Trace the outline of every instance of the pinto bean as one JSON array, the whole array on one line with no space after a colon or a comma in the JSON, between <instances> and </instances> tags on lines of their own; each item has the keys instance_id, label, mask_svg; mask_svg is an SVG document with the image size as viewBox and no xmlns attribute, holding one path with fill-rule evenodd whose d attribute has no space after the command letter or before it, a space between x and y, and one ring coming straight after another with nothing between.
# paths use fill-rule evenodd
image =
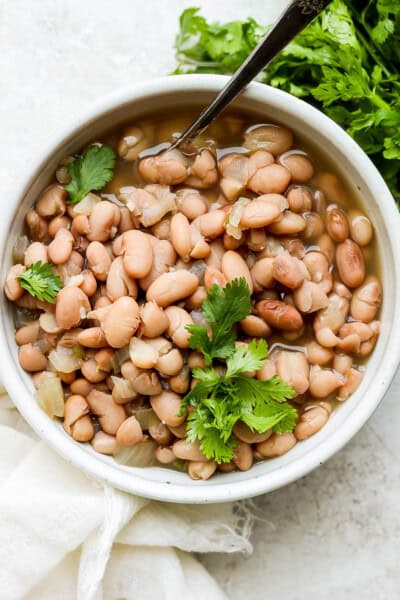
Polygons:
<instances>
[{"instance_id":1,"label":"pinto bean","mask_svg":"<svg viewBox=\"0 0 400 600\"><path fill-rule=\"evenodd\" d=\"M118 299L111 305L95 311L91 311L88 316L90 318L98 318L107 341L110 346L114 348L121 348L127 345L138 327L139 323L139 308L135 300L127 295Z\"/></svg>"},{"instance_id":2,"label":"pinto bean","mask_svg":"<svg viewBox=\"0 0 400 600\"><path fill-rule=\"evenodd\" d=\"M29 267L35 263L39 261L45 264L48 260L47 250L47 246L39 242L34 242L30 244L25 252L24 263L26 267Z\"/></svg>"},{"instance_id":3,"label":"pinto bean","mask_svg":"<svg viewBox=\"0 0 400 600\"><path fill-rule=\"evenodd\" d=\"M16 332L15 337L16 342L19 346L36 342L39 336L40 327L39 324L39 320L34 320L24 326L20 327Z\"/></svg>"},{"instance_id":4,"label":"pinto bean","mask_svg":"<svg viewBox=\"0 0 400 600\"><path fill-rule=\"evenodd\" d=\"M56 215L63 215L66 211L66 200L68 196L68 193L64 187L59 185L53 185L43 193L35 205L36 212L42 217L52 217Z\"/></svg>"},{"instance_id":5,"label":"pinto bean","mask_svg":"<svg viewBox=\"0 0 400 600\"><path fill-rule=\"evenodd\" d=\"M225 229L225 225L226 215L224 211L220 209L216 209L206 213L200 216L198 221L201 234L207 239L214 239L220 236L224 233Z\"/></svg>"},{"instance_id":6,"label":"pinto bean","mask_svg":"<svg viewBox=\"0 0 400 600\"><path fill-rule=\"evenodd\" d=\"M56 297L56 320L59 326L63 329L71 329L78 326L82 320L86 318L89 310L90 310L90 303L88 298L80 288L72 286L62 288Z\"/></svg>"},{"instance_id":7,"label":"pinto bean","mask_svg":"<svg viewBox=\"0 0 400 600\"><path fill-rule=\"evenodd\" d=\"M302 261L291 255L286 251L275 257L273 264L272 275L274 279L287 287L294 289L298 288L302 285L304 281L310 278L309 274L306 267Z\"/></svg>"},{"instance_id":8,"label":"pinto bean","mask_svg":"<svg viewBox=\"0 0 400 600\"><path fill-rule=\"evenodd\" d=\"M299 233L305 230L306 226L306 220L301 216L286 209L279 220L275 222L268 226L268 230L272 233L278 235L290 235Z\"/></svg>"},{"instance_id":9,"label":"pinto bean","mask_svg":"<svg viewBox=\"0 0 400 600\"><path fill-rule=\"evenodd\" d=\"M73 247L74 242L74 238L70 231L64 228L60 228L57 232L54 239L49 245L47 250L49 259L51 262L57 265L62 264L68 261L71 255Z\"/></svg>"},{"instance_id":10,"label":"pinto bean","mask_svg":"<svg viewBox=\"0 0 400 600\"><path fill-rule=\"evenodd\" d=\"M91 418L87 415L86 415L75 422L71 427L71 435L75 441L82 442L89 442L93 438L94 434L94 427Z\"/></svg>"},{"instance_id":11,"label":"pinto bean","mask_svg":"<svg viewBox=\"0 0 400 600\"><path fill-rule=\"evenodd\" d=\"M352 288L360 286L363 282L365 277L365 268L363 256L359 246L352 240L348 239L338 245L336 249L336 262L340 277L344 284Z\"/></svg>"},{"instance_id":12,"label":"pinto bean","mask_svg":"<svg viewBox=\"0 0 400 600\"><path fill-rule=\"evenodd\" d=\"M92 441L92 446L96 452L107 455L114 455L119 449L119 447L115 437L106 433L103 431L98 431L95 435Z\"/></svg>"},{"instance_id":13,"label":"pinto bean","mask_svg":"<svg viewBox=\"0 0 400 600\"><path fill-rule=\"evenodd\" d=\"M371 276L366 279L362 285L355 290L351 300L350 311L352 317L356 320L360 320L365 323L369 323L375 318L381 302L382 294L381 286L379 281L375 276Z\"/></svg>"},{"instance_id":14,"label":"pinto bean","mask_svg":"<svg viewBox=\"0 0 400 600\"><path fill-rule=\"evenodd\" d=\"M109 269L106 282L107 296L113 301L114 301L123 296L129 296L136 298L138 294L138 287L136 281L129 276L124 265L123 257L119 256L113 260Z\"/></svg>"},{"instance_id":15,"label":"pinto bean","mask_svg":"<svg viewBox=\"0 0 400 600\"><path fill-rule=\"evenodd\" d=\"M246 228L262 228L274 222L281 216L282 212L278 204L273 201L276 194L265 194L247 204L244 208L240 222L241 227Z\"/></svg>"},{"instance_id":16,"label":"pinto bean","mask_svg":"<svg viewBox=\"0 0 400 600\"><path fill-rule=\"evenodd\" d=\"M219 170L221 174L220 187L228 201L235 201L245 189L249 174L249 158L243 154L235 153L224 155L219 162ZM271 163L274 162L272 155L268 155L271 157ZM255 165L252 171L255 171L257 167Z\"/></svg>"},{"instance_id":17,"label":"pinto bean","mask_svg":"<svg viewBox=\"0 0 400 600\"><path fill-rule=\"evenodd\" d=\"M153 265L149 274L144 278L140 279L140 285L143 290L147 291L151 284L161 275L167 272L176 262L176 254L171 243L166 240L158 240L157 238L149 237L153 248Z\"/></svg>"},{"instance_id":18,"label":"pinto bean","mask_svg":"<svg viewBox=\"0 0 400 600\"><path fill-rule=\"evenodd\" d=\"M203 462L207 462L207 459L204 455L200 449L200 445L197 439L194 443L188 442L184 439L182 439L175 442L172 447L173 452L176 458L185 460Z\"/></svg>"},{"instance_id":19,"label":"pinto bean","mask_svg":"<svg viewBox=\"0 0 400 600\"><path fill-rule=\"evenodd\" d=\"M338 353L340 354L335 354L333 364L333 369L342 375L346 376L352 367L353 361L352 357L348 355L343 353Z\"/></svg>"},{"instance_id":20,"label":"pinto bean","mask_svg":"<svg viewBox=\"0 0 400 600\"><path fill-rule=\"evenodd\" d=\"M89 382L94 384L99 383L105 380L108 376L108 372L99 369L98 365L94 358L90 358L81 362L81 370L82 374Z\"/></svg>"},{"instance_id":21,"label":"pinto bean","mask_svg":"<svg viewBox=\"0 0 400 600\"><path fill-rule=\"evenodd\" d=\"M174 376L170 377L169 381L170 389L175 392L179 394L186 394L189 389L190 381L190 372L188 367L184 366L179 373Z\"/></svg>"},{"instance_id":22,"label":"pinto bean","mask_svg":"<svg viewBox=\"0 0 400 600\"><path fill-rule=\"evenodd\" d=\"M326 307L328 304L328 298L326 294L323 290L320 284L315 283L311 281L304 281L302 285L294 291L294 302L296 307L303 313L311 313Z\"/></svg>"},{"instance_id":23,"label":"pinto bean","mask_svg":"<svg viewBox=\"0 0 400 600\"><path fill-rule=\"evenodd\" d=\"M190 335L186 327L189 325L193 325L193 320L187 311L177 306L170 306L165 309L165 315L167 316L169 323L167 331L167 335L171 338L174 344L180 348L189 348L189 342L188 342Z\"/></svg>"},{"instance_id":24,"label":"pinto bean","mask_svg":"<svg viewBox=\"0 0 400 600\"><path fill-rule=\"evenodd\" d=\"M207 297L207 289L203 286L199 286L195 292L185 300L185 305L187 309L191 310L195 310L201 307L203 303Z\"/></svg>"},{"instance_id":25,"label":"pinto bean","mask_svg":"<svg viewBox=\"0 0 400 600\"><path fill-rule=\"evenodd\" d=\"M81 418L89 413L89 408L88 404L86 400L83 396L79 395L72 395L66 399L64 406L64 416L63 427L66 432L70 435L72 435L72 426Z\"/></svg>"},{"instance_id":26,"label":"pinto bean","mask_svg":"<svg viewBox=\"0 0 400 600\"><path fill-rule=\"evenodd\" d=\"M283 166L278 164L274 164L258 169L256 172L248 181L247 186L249 189L259 194L275 193L280 194L286 190L290 182L291 178L290 170Z\"/></svg>"},{"instance_id":27,"label":"pinto bean","mask_svg":"<svg viewBox=\"0 0 400 600\"><path fill-rule=\"evenodd\" d=\"M328 208L326 219L326 225L328 233L333 240L337 242L344 242L348 238L349 234L349 223L345 212L341 209L335 206Z\"/></svg>"},{"instance_id":28,"label":"pinto bean","mask_svg":"<svg viewBox=\"0 0 400 600\"><path fill-rule=\"evenodd\" d=\"M303 212L302 216L306 223L306 226L303 232L304 239L309 240L313 240L320 237L324 233L325 225L321 215L316 212Z\"/></svg>"},{"instance_id":29,"label":"pinto bean","mask_svg":"<svg viewBox=\"0 0 400 600\"><path fill-rule=\"evenodd\" d=\"M81 331L78 336L78 343L83 346L89 348L93 348L95 349L104 347L108 344L103 331L100 327L90 327Z\"/></svg>"},{"instance_id":30,"label":"pinto bean","mask_svg":"<svg viewBox=\"0 0 400 600\"><path fill-rule=\"evenodd\" d=\"M303 321L301 314L297 310L296 308L281 301L277 300L262 300L256 304L256 309L258 313L266 322L266 323L272 327L286 331L293 331L301 328Z\"/></svg>"},{"instance_id":31,"label":"pinto bean","mask_svg":"<svg viewBox=\"0 0 400 600\"><path fill-rule=\"evenodd\" d=\"M305 440L316 433L325 425L329 418L329 413L322 406L315 406L303 412L294 430L294 434L297 440Z\"/></svg>"},{"instance_id":32,"label":"pinto bean","mask_svg":"<svg viewBox=\"0 0 400 600\"><path fill-rule=\"evenodd\" d=\"M293 144L293 135L291 131L283 127L271 124L264 125L258 125L250 127L245 134L244 142L244 146L250 150L265 150L276 156L281 154L289 150Z\"/></svg>"},{"instance_id":33,"label":"pinto bean","mask_svg":"<svg viewBox=\"0 0 400 600\"><path fill-rule=\"evenodd\" d=\"M120 211L118 206L108 201L103 200L94 205L93 209L89 217L89 233L86 235L89 241L105 242L116 235L120 219Z\"/></svg>"},{"instance_id":34,"label":"pinto bean","mask_svg":"<svg viewBox=\"0 0 400 600\"><path fill-rule=\"evenodd\" d=\"M90 269L93 273L97 280L102 281L106 281L111 265L111 259L104 245L97 241L92 241L88 246L86 250L86 258Z\"/></svg>"},{"instance_id":35,"label":"pinto bean","mask_svg":"<svg viewBox=\"0 0 400 600\"><path fill-rule=\"evenodd\" d=\"M300 186L295 186L290 188L288 192L287 197L289 208L292 212L299 213L307 212L311 211L312 207L312 196L311 192L308 187Z\"/></svg>"},{"instance_id":36,"label":"pinto bean","mask_svg":"<svg viewBox=\"0 0 400 600\"><path fill-rule=\"evenodd\" d=\"M184 182L187 178L189 173L187 161L183 155L177 150L163 152L161 155L147 157L141 160L138 167L140 175L147 181L167 185L176 185Z\"/></svg>"},{"instance_id":37,"label":"pinto bean","mask_svg":"<svg viewBox=\"0 0 400 600\"><path fill-rule=\"evenodd\" d=\"M162 422L167 425L173 427L181 425L186 420L186 415L178 416L181 406L181 398L177 393L166 391L159 393L161 394L151 396L150 401L151 407Z\"/></svg>"},{"instance_id":38,"label":"pinto bean","mask_svg":"<svg viewBox=\"0 0 400 600\"><path fill-rule=\"evenodd\" d=\"M312 396L319 398L324 398L330 395L344 383L344 379L342 375L329 369L324 369L317 365L312 365L310 369L310 386L309 390Z\"/></svg>"},{"instance_id":39,"label":"pinto bean","mask_svg":"<svg viewBox=\"0 0 400 600\"><path fill-rule=\"evenodd\" d=\"M313 340L308 342L305 348L306 354L307 359L310 364L324 366L328 364L333 360L334 356L333 350L324 347L317 343L317 342Z\"/></svg>"},{"instance_id":40,"label":"pinto bean","mask_svg":"<svg viewBox=\"0 0 400 600\"><path fill-rule=\"evenodd\" d=\"M321 252L312 251L306 254L303 261L310 275L312 282L319 284L322 290L327 294L332 290L332 277L327 257Z\"/></svg>"},{"instance_id":41,"label":"pinto bean","mask_svg":"<svg viewBox=\"0 0 400 600\"><path fill-rule=\"evenodd\" d=\"M263 433L259 433L250 429L244 422L238 421L233 428L233 431L235 435L239 440L248 444L258 443L264 441L269 438L272 434L272 430L269 430Z\"/></svg>"},{"instance_id":42,"label":"pinto bean","mask_svg":"<svg viewBox=\"0 0 400 600\"><path fill-rule=\"evenodd\" d=\"M130 447L135 445L143 440L143 433L140 424L135 416L131 416L124 420L121 424L118 429L116 435L116 439L117 443L124 447Z\"/></svg>"},{"instance_id":43,"label":"pinto bean","mask_svg":"<svg viewBox=\"0 0 400 600\"><path fill-rule=\"evenodd\" d=\"M350 369L346 375L344 384L339 388L336 398L339 401L343 401L347 399L350 395L354 393L359 386L363 378L363 373L358 370L354 368L350 368Z\"/></svg>"},{"instance_id":44,"label":"pinto bean","mask_svg":"<svg viewBox=\"0 0 400 600\"><path fill-rule=\"evenodd\" d=\"M70 385L71 394L85 397L94 389L94 385L83 378L78 378L73 381Z\"/></svg>"},{"instance_id":45,"label":"pinto bean","mask_svg":"<svg viewBox=\"0 0 400 600\"><path fill-rule=\"evenodd\" d=\"M156 302L151 301L146 303L140 308L141 326L141 333L148 338L154 338L163 334L168 327L169 321L167 316L162 308L158 306Z\"/></svg>"},{"instance_id":46,"label":"pinto bean","mask_svg":"<svg viewBox=\"0 0 400 600\"><path fill-rule=\"evenodd\" d=\"M85 270L81 273L83 280L79 287L88 297L93 297L97 290L97 282L93 274L90 270Z\"/></svg>"},{"instance_id":47,"label":"pinto bean","mask_svg":"<svg viewBox=\"0 0 400 600\"><path fill-rule=\"evenodd\" d=\"M264 288L271 288L274 282L273 273L274 258L269 257L265 257L257 261L250 271L252 277L254 288L256 292L260 292Z\"/></svg>"},{"instance_id":48,"label":"pinto bean","mask_svg":"<svg viewBox=\"0 0 400 600\"><path fill-rule=\"evenodd\" d=\"M143 395L159 395L162 390L157 374L153 371L143 371L134 366L131 361L126 361L121 368L121 372L124 378L128 380L137 393Z\"/></svg>"},{"instance_id":49,"label":"pinto bean","mask_svg":"<svg viewBox=\"0 0 400 600\"><path fill-rule=\"evenodd\" d=\"M237 467L241 471L246 471L250 469L253 464L253 454L252 449L250 444L240 440L238 440L236 446L234 450L234 456L233 461Z\"/></svg>"},{"instance_id":50,"label":"pinto bean","mask_svg":"<svg viewBox=\"0 0 400 600\"><path fill-rule=\"evenodd\" d=\"M204 275L204 287L207 292L213 285L217 285L224 288L228 281L225 275L219 270L211 266L207 266Z\"/></svg>"},{"instance_id":51,"label":"pinto bean","mask_svg":"<svg viewBox=\"0 0 400 600\"><path fill-rule=\"evenodd\" d=\"M190 225L188 219L182 213L177 213L172 217L171 224L171 241L174 248L177 253L185 262L189 261L193 245Z\"/></svg>"},{"instance_id":52,"label":"pinto bean","mask_svg":"<svg viewBox=\"0 0 400 600\"><path fill-rule=\"evenodd\" d=\"M276 368L279 376L295 389L296 393L300 395L305 393L309 386L309 366L305 355L303 352L289 351L281 351L276 361Z\"/></svg>"},{"instance_id":53,"label":"pinto bean","mask_svg":"<svg viewBox=\"0 0 400 600\"><path fill-rule=\"evenodd\" d=\"M126 414L123 406L116 404L111 395L97 390L92 390L86 398L91 410L98 418L100 425L104 432L111 435L115 435L126 418Z\"/></svg>"},{"instance_id":54,"label":"pinto bean","mask_svg":"<svg viewBox=\"0 0 400 600\"><path fill-rule=\"evenodd\" d=\"M215 156L209 149L201 149L199 153L196 156L191 168L191 173L186 184L195 188L204 189L212 187L216 185L218 180L218 174Z\"/></svg>"},{"instance_id":55,"label":"pinto bean","mask_svg":"<svg viewBox=\"0 0 400 600\"><path fill-rule=\"evenodd\" d=\"M122 234L121 253L123 257L123 265L128 275L133 278L144 278L150 273L153 262L153 250L152 245L148 236L142 232L137 230L132 230Z\"/></svg>"},{"instance_id":56,"label":"pinto bean","mask_svg":"<svg viewBox=\"0 0 400 600\"><path fill-rule=\"evenodd\" d=\"M158 422L149 427L149 433L152 438L159 444L166 446L170 444L173 440L173 436L171 432L166 425L160 422Z\"/></svg>"},{"instance_id":57,"label":"pinto bean","mask_svg":"<svg viewBox=\"0 0 400 600\"><path fill-rule=\"evenodd\" d=\"M267 237L264 229L259 229L251 229L247 232L247 236L246 241L248 248L254 252L261 252L266 248L267 244ZM244 242L244 238L243 234L241 240L237 240L235 241L240 242L238 247ZM226 248L229 249L236 249L234 248Z\"/></svg>"},{"instance_id":58,"label":"pinto bean","mask_svg":"<svg viewBox=\"0 0 400 600\"><path fill-rule=\"evenodd\" d=\"M254 286L250 271L244 259L237 252L231 251L227 251L224 255L222 259L222 265L221 265L223 274L230 283L234 279L242 277L246 280L248 286L251 294L253 292Z\"/></svg>"},{"instance_id":59,"label":"pinto bean","mask_svg":"<svg viewBox=\"0 0 400 600\"><path fill-rule=\"evenodd\" d=\"M214 474L217 469L217 463L213 460L208 460L207 462L197 461L189 461L188 466L188 473L191 478L195 480L207 480Z\"/></svg>"},{"instance_id":60,"label":"pinto bean","mask_svg":"<svg viewBox=\"0 0 400 600\"><path fill-rule=\"evenodd\" d=\"M331 347L336 345L338 341L335 335L338 333L345 321L349 310L349 301L345 298L341 297L336 294L330 294L328 298L328 305L324 308L317 312L317 314L314 320L314 330L316 334L317 341L323 346ZM331 332L332 335L327 337L327 332Z\"/></svg>"},{"instance_id":61,"label":"pinto bean","mask_svg":"<svg viewBox=\"0 0 400 600\"><path fill-rule=\"evenodd\" d=\"M370 220L363 214L358 211L353 210L349 211L350 231L350 235L354 242L360 246L364 246L368 245L371 241L373 237L373 229Z\"/></svg>"},{"instance_id":62,"label":"pinto bean","mask_svg":"<svg viewBox=\"0 0 400 600\"><path fill-rule=\"evenodd\" d=\"M32 344L33 343L27 343L29 344L24 344L19 347L19 361L21 366L25 371L32 372L36 372L45 370L47 366L47 359L42 352L39 347Z\"/></svg>"},{"instance_id":63,"label":"pinto bean","mask_svg":"<svg viewBox=\"0 0 400 600\"><path fill-rule=\"evenodd\" d=\"M280 164L289 170L293 183L306 183L314 176L314 168L310 159L302 152L297 152L292 150L281 155L278 160Z\"/></svg>"},{"instance_id":64,"label":"pinto bean","mask_svg":"<svg viewBox=\"0 0 400 600\"><path fill-rule=\"evenodd\" d=\"M256 450L259 455L264 458L271 458L280 456L284 454L290 450L295 446L297 440L293 433L284 433L280 434L274 434L264 441L256 445Z\"/></svg>"},{"instance_id":65,"label":"pinto bean","mask_svg":"<svg viewBox=\"0 0 400 600\"><path fill-rule=\"evenodd\" d=\"M29 232L29 236L30 240L42 242L46 242L49 234L48 230L48 226L46 220L42 217L33 209L29 209L25 217L25 221Z\"/></svg>"},{"instance_id":66,"label":"pinto bean","mask_svg":"<svg viewBox=\"0 0 400 600\"><path fill-rule=\"evenodd\" d=\"M164 464L170 464L174 462L175 460L175 456L171 448L160 446L158 446L155 450L155 457L159 463Z\"/></svg>"},{"instance_id":67,"label":"pinto bean","mask_svg":"<svg viewBox=\"0 0 400 600\"><path fill-rule=\"evenodd\" d=\"M177 205L179 210L184 216L191 221L208 212L208 206L204 197L196 190L188 188L184 188L177 191L176 196Z\"/></svg>"},{"instance_id":68,"label":"pinto bean","mask_svg":"<svg viewBox=\"0 0 400 600\"><path fill-rule=\"evenodd\" d=\"M271 329L265 321L259 317L255 315L249 315L244 319L240 322L240 326L243 332L247 335L251 337L255 337L266 338L271 334Z\"/></svg>"},{"instance_id":69,"label":"pinto bean","mask_svg":"<svg viewBox=\"0 0 400 600\"><path fill-rule=\"evenodd\" d=\"M176 271L162 274L151 284L147 291L146 298L149 301L154 300L160 307L165 307L184 298L194 293L199 284L198 278L190 272L185 270L178 270Z\"/></svg>"},{"instance_id":70,"label":"pinto bean","mask_svg":"<svg viewBox=\"0 0 400 600\"><path fill-rule=\"evenodd\" d=\"M141 127L137 125L133 125L128 127L124 130L123 135L118 144L118 154L125 160L130 162L136 160L141 152L152 142L151 129L146 128L147 135L145 134L145 130Z\"/></svg>"},{"instance_id":71,"label":"pinto bean","mask_svg":"<svg viewBox=\"0 0 400 600\"><path fill-rule=\"evenodd\" d=\"M129 352L132 363L137 367L143 369L149 369L156 366L158 361L159 355L156 349L149 344L147 344L144 340L134 337L130 342Z\"/></svg>"}]
</instances>

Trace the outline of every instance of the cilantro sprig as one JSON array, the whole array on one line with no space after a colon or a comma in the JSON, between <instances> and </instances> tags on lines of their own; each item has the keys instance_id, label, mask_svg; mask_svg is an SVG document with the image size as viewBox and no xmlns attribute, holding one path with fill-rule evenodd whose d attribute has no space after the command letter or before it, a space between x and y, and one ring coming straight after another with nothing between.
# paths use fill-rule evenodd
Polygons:
<instances>
[{"instance_id":1,"label":"cilantro sprig","mask_svg":"<svg viewBox=\"0 0 400 600\"><path fill-rule=\"evenodd\" d=\"M360 145L376 164L396 198L400 199L400 2L396 0L335 0L292 42L280 53L264 71L261 78L263 82L284 90L317 106L343 127ZM198 8L188 8L181 15L179 32L175 42L178 66L175 73L232 73L237 69L257 44L268 28L260 25L253 19L223 23L210 23L200 15Z\"/></svg>"},{"instance_id":2,"label":"cilantro sprig","mask_svg":"<svg viewBox=\"0 0 400 600\"><path fill-rule=\"evenodd\" d=\"M108 146L104 146L92 145L87 148L82 155L68 165L68 172L71 178L70 182L64 186L69 193L68 203L75 204L81 200L91 191L101 189L112 179L113 175L116 158L115 152Z\"/></svg>"},{"instance_id":3,"label":"cilantro sprig","mask_svg":"<svg viewBox=\"0 0 400 600\"><path fill-rule=\"evenodd\" d=\"M35 297L44 302L54 303L57 294L61 289L62 285L60 277L53 272L54 265L50 263L44 263L41 261L37 261L22 273L16 276L19 280L21 287L27 291L31 296Z\"/></svg>"},{"instance_id":4,"label":"cilantro sprig","mask_svg":"<svg viewBox=\"0 0 400 600\"><path fill-rule=\"evenodd\" d=\"M202 352L208 367L192 369L192 376L199 381L183 399L180 414L184 414L187 407L191 407L187 423L187 438L191 443L198 439L202 451L208 459L215 459L217 463L232 461L237 440L233 434L233 427L239 420L245 423L251 430L262 433L270 429L278 433L292 431L296 424L297 412L287 401L295 396L295 391L277 375L263 382L247 375L256 372L264 365L268 355L268 348L265 339L253 340L248 344L235 346L236 333L235 324L249 314L251 305L250 292L244 277L233 281L224 288L215 285L210 289L207 300L202 305L204 316L209 324L209 330L203 326L193 325L186 327L191 333L189 340L190 346ZM214 359L225 360L225 372L222 376L211 364Z\"/></svg>"}]
</instances>

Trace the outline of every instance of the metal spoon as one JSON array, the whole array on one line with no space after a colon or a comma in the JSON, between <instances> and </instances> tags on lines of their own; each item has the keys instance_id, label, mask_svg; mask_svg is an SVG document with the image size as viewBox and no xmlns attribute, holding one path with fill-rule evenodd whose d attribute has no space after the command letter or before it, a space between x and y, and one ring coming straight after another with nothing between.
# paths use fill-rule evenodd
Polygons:
<instances>
[{"instance_id":1,"label":"metal spoon","mask_svg":"<svg viewBox=\"0 0 400 600\"><path fill-rule=\"evenodd\" d=\"M256 47L246 60L233 75L224 87L206 108L201 112L197 118L175 141L168 149L174 149L203 132L206 128L245 87L273 58L329 4L332 0L292 0L269 31Z\"/></svg>"}]
</instances>

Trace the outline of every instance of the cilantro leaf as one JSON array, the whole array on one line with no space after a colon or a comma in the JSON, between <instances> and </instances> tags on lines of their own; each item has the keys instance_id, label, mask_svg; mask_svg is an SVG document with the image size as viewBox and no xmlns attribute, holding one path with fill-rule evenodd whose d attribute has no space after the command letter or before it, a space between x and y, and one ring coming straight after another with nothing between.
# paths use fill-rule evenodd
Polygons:
<instances>
[{"instance_id":1,"label":"cilantro leaf","mask_svg":"<svg viewBox=\"0 0 400 600\"><path fill-rule=\"evenodd\" d=\"M81 157L76 158L73 162L68 165L68 172L71 178L70 182L64 186L69 193L69 203L73 204L77 203L81 200L92 190L100 190L112 179L116 156L114 152L110 147L104 146L92 145L87 148Z\"/></svg>"},{"instance_id":2,"label":"cilantro leaf","mask_svg":"<svg viewBox=\"0 0 400 600\"><path fill-rule=\"evenodd\" d=\"M252 372L259 370L263 366L268 355L268 349L266 341L263 339L257 340L253 339L248 345L242 345L237 347L231 357L227 358L227 368L226 377L233 377L241 373Z\"/></svg>"},{"instance_id":3,"label":"cilantro leaf","mask_svg":"<svg viewBox=\"0 0 400 600\"><path fill-rule=\"evenodd\" d=\"M21 287L27 291L31 296L35 297L44 302L54 303L55 298L61 289L62 285L60 277L53 272L54 265L50 263L42 263L41 261L37 261L22 273L16 276L19 280Z\"/></svg>"},{"instance_id":4,"label":"cilantro leaf","mask_svg":"<svg viewBox=\"0 0 400 600\"><path fill-rule=\"evenodd\" d=\"M210 365L215 357L221 359L231 356L235 348L235 336L234 325L249 314L251 306L250 291L246 281L243 277L234 280L223 287L214 284L209 290L207 299L203 303L202 308L204 316L209 324L211 330L209 335L206 327L198 325L189 325L186 329L191 333L189 344L191 348L201 350L204 354L206 365Z\"/></svg>"}]
</instances>

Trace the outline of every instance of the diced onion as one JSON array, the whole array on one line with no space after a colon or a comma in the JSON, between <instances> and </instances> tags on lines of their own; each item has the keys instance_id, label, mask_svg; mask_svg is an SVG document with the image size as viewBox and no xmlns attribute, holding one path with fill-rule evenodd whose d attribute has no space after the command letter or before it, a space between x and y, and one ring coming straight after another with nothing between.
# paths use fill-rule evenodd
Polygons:
<instances>
[{"instance_id":1,"label":"diced onion","mask_svg":"<svg viewBox=\"0 0 400 600\"><path fill-rule=\"evenodd\" d=\"M148 441L141 442L132 447L125 448L118 452L114 457L117 462L123 465L134 467L144 467L153 466L157 464L154 453L157 444L151 440L146 440Z\"/></svg>"},{"instance_id":2,"label":"diced onion","mask_svg":"<svg viewBox=\"0 0 400 600\"><path fill-rule=\"evenodd\" d=\"M25 252L28 247L30 243L27 236L18 236L13 247L12 254L13 261L17 263L23 263L24 261Z\"/></svg>"},{"instance_id":3,"label":"diced onion","mask_svg":"<svg viewBox=\"0 0 400 600\"><path fill-rule=\"evenodd\" d=\"M78 287L83 283L84 279L83 275L81 274L77 274L79 275L74 275L67 277L64 281L64 287L70 286L74 287Z\"/></svg>"},{"instance_id":4,"label":"diced onion","mask_svg":"<svg viewBox=\"0 0 400 600\"><path fill-rule=\"evenodd\" d=\"M201 260L198 260L193 262L189 270L192 274L193 274L201 281L203 280L204 274L207 266L205 262Z\"/></svg>"},{"instance_id":5,"label":"diced onion","mask_svg":"<svg viewBox=\"0 0 400 600\"><path fill-rule=\"evenodd\" d=\"M84 215L89 216L92 212L95 205L101 202L101 198L97 195L91 192L90 192L79 202L71 207L71 213L72 217L79 215Z\"/></svg>"},{"instance_id":6,"label":"diced onion","mask_svg":"<svg viewBox=\"0 0 400 600\"><path fill-rule=\"evenodd\" d=\"M51 352L48 357L50 362L56 371L62 373L70 373L80 368L80 361L77 357L73 349L65 347L58 345L56 349Z\"/></svg>"},{"instance_id":7,"label":"diced onion","mask_svg":"<svg viewBox=\"0 0 400 600\"><path fill-rule=\"evenodd\" d=\"M39 320L39 324L41 329L47 333L54 334L60 333L63 330L59 326L53 313L44 312L40 315Z\"/></svg>"},{"instance_id":8,"label":"diced onion","mask_svg":"<svg viewBox=\"0 0 400 600\"><path fill-rule=\"evenodd\" d=\"M227 218L226 231L230 236L236 239L241 239L242 235L242 230L240 226L240 221L242 217L245 206L251 201L247 198L240 198L234 205L232 209Z\"/></svg>"},{"instance_id":9,"label":"diced onion","mask_svg":"<svg viewBox=\"0 0 400 600\"><path fill-rule=\"evenodd\" d=\"M140 424L142 429L147 431L152 426L156 426L161 422L155 413L152 408L139 408L135 415L136 418Z\"/></svg>"},{"instance_id":10,"label":"diced onion","mask_svg":"<svg viewBox=\"0 0 400 600\"><path fill-rule=\"evenodd\" d=\"M43 375L38 389L36 393L36 399L39 405L49 417L64 417L64 395L60 379L54 374L46 371Z\"/></svg>"},{"instance_id":11,"label":"diced onion","mask_svg":"<svg viewBox=\"0 0 400 600\"><path fill-rule=\"evenodd\" d=\"M112 381L117 392L118 396L124 399L131 399L136 398L137 394L129 381L120 377L115 376L111 376Z\"/></svg>"},{"instance_id":12,"label":"diced onion","mask_svg":"<svg viewBox=\"0 0 400 600\"><path fill-rule=\"evenodd\" d=\"M116 351L115 355L118 361L119 366L120 366L125 362L129 360L130 360L129 349L129 345L126 346Z\"/></svg>"}]
</instances>

